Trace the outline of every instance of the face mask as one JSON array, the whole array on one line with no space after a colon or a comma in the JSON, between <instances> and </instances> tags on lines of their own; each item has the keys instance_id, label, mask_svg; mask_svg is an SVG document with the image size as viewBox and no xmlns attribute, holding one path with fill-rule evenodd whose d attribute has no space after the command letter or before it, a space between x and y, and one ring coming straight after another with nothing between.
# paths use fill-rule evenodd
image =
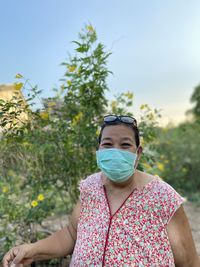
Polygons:
<instances>
[{"instance_id":1,"label":"face mask","mask_svg":"<svg viewBox=\"0 0 200 267\"><path fill-rule=\"evenodd\" d=\"M120 149L101 149L97 151L96 152L97 165L102 171L105 175L107 177L111 180L118 183L123 182L127 180L134 174L135 170L134 166L137 158L137 154L127 151Z\"/></svg>"}]
</instances>

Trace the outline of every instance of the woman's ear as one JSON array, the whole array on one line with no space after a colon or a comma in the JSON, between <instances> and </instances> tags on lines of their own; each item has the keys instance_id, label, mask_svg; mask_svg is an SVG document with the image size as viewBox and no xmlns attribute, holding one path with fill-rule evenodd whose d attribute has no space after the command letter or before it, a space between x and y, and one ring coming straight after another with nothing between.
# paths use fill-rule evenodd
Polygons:
<instances>
[{"instance_id":1,"label":"woman's ear","mask_svg":"<svg viewBox=\"0 0 200 267\"><path fill-rule=\"evenodd\" d=\"M143 147L141 146L139 146L137 150L138 160L139 160L141 156L143 151Z\"/></svg>"},{"instance_id":2,"label":"woman's ear","mask_svg":"<svg viewBox=\"0 0 200 267\"><path fill-rule=\"evenodd\" d=\"M143 151L142 145L141 147L140 145L137 149L137 157L134 168L137 168L138 164L139 161Z\"/></svg>"}]
</instances>

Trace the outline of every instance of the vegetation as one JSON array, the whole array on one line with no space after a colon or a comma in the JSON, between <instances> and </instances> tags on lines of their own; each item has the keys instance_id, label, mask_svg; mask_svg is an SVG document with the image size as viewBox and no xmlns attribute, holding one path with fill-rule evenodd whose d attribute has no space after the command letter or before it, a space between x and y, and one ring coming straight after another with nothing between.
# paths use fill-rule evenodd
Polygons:
<instances>
[{"instance_id":1,"label":"vegetation","mask_svg":"<svg viewBox=\"0 0 200 267\"><path fill-rule=\"evenodd\" d=\"M62 63L65 68L65 72L61 87L57 90L54 97L41 100L42 108L36 109L36 102L42 93L20 74L16 75L16 94L11 101L0 100L0 126L2 130L0 145L0 243L1 257L9 247L22 242L32 242L46 235L46 228L42 233L38 232L37 225L41 225L46 217L60 213L65 214L70 212L79 195L78 186L79 181L97 170L95 155L99 130L103 115L110 113L125 114L133 115L130 111L133 104L134 96L132 92L125 92L117 96L111 102L106 98L105 94L108 89L107 82L108 75L112 73L107 68L107 61L110 55L105 49L104 44L98 43L96 32L91 25L86 25L79 35L78 40L73 42L75 46L75 52L67 61ZM145 103L141 108L142 115L140 119L139 127L142 135L141 141L146 151L140 163L140 169L157 174L164 178L178 190L184 193L197 191L200 187L198 175L199 171L198 159L199 153L196 148L199 142L199 123L184 124L179 127L171 129L159 129L157 125L157 119L160 115L158 110L153 110ZM21 89L26 97L26 101L17 97L17 93ZM25 111L27 118L22 121L21 116ZM197 135L193 138L194 130Z\"/></svg>"}]
</instances>

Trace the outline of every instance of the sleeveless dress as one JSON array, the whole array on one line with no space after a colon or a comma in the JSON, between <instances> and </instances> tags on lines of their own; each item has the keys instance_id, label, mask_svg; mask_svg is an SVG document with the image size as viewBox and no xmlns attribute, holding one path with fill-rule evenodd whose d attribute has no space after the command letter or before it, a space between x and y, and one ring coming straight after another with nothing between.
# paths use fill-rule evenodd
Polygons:
<instances>
[{"instance_id":1,"label":"sleeveless dress","mask_svg":"<svg viewBox=\"0 0 200 267\"><path fill-rule=\"evenodd\" d=\"M77 238L72 257L70 267L130 267L175 267L174 259L166 229L166 227L174 213L180 206L184 200L170 185L163 181L158 177L156 177L140 190L135 188L122 204L115 214L111 215L110 209L106 192L101 176L101 171L88 177L80 182L80 191L81 209L77 231Z\"/></svg>"}]
</instances>

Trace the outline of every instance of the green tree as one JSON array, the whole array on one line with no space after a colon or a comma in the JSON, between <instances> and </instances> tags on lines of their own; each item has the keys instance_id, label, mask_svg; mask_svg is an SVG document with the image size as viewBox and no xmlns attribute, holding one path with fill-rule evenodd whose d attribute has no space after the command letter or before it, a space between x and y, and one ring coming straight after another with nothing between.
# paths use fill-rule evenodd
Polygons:
<instances>
[{"instance_id":1,"label":"green tree","mask_svg":"<svg viewBox=\"0 0 200 267\"><path fill-rule=\"evenodd\" d=\"M194 105L194 106L190 111L193 115L196 121L200 122L200 85L199 85L195 87L194 90L194 91L191 97L190 101L195 104Z\"/></svg>"},{"instance_id":2,"label":"green tree","mask_svg":"<svg viewBox=\"0 0 200 267\"><path fill-rule=\"evenodd\" d=\"M200 171L200 166L199 161L200 155L200 151L198 148L200 145L200 124L192 122L186 122L188 123L183 123L177 127L160 129L160 132L158 136L158 141L156 150L158 151L159 161L162 165L161 173L165 180L180 192L184 195L188 196L190 200L199 201L200 183L199 175Z\"/></svg>"},{"instance_id":3,"label":"green tree","mask_svg":"<svg viewBox=\"0 0 200 267\"><path fill-rule=\"evenodd\" d=\"M74 57L69 56L69 60L63 63L66 69L62 85L54 98L43 100L43 109L34 111L32 105L41 92L20 75L16 76L21 82L16 82L17 90L23 89L27 97L25 105L14 97L11 101L1 101L1 118L0 125L4 131L1 139L0 162L1 166L0 171L1 178L0 189L2 193L0 215L1 219L0 238L5 238L5 233L7 233L5 245L3 250L16 243L21 232L20 242L34 241L37 237L34 225L36 223L41 224L44 218L56 212L62 211L69 212L78 197L78 181L96 169L95 158L95 149L97 142L97 133L99 122L106 111L107 103L105 92L107 88L106 80L110 72L107 67L107 60L110 54L106 52L103 44L97 42L96 30L90 25L86 25L79 35L78 41L72 42L76 45ZM17 123L21 112L27 112L30 119L21 123ZM8 230L12 224L12 231Z\"/></svg>"}]
</instances>

